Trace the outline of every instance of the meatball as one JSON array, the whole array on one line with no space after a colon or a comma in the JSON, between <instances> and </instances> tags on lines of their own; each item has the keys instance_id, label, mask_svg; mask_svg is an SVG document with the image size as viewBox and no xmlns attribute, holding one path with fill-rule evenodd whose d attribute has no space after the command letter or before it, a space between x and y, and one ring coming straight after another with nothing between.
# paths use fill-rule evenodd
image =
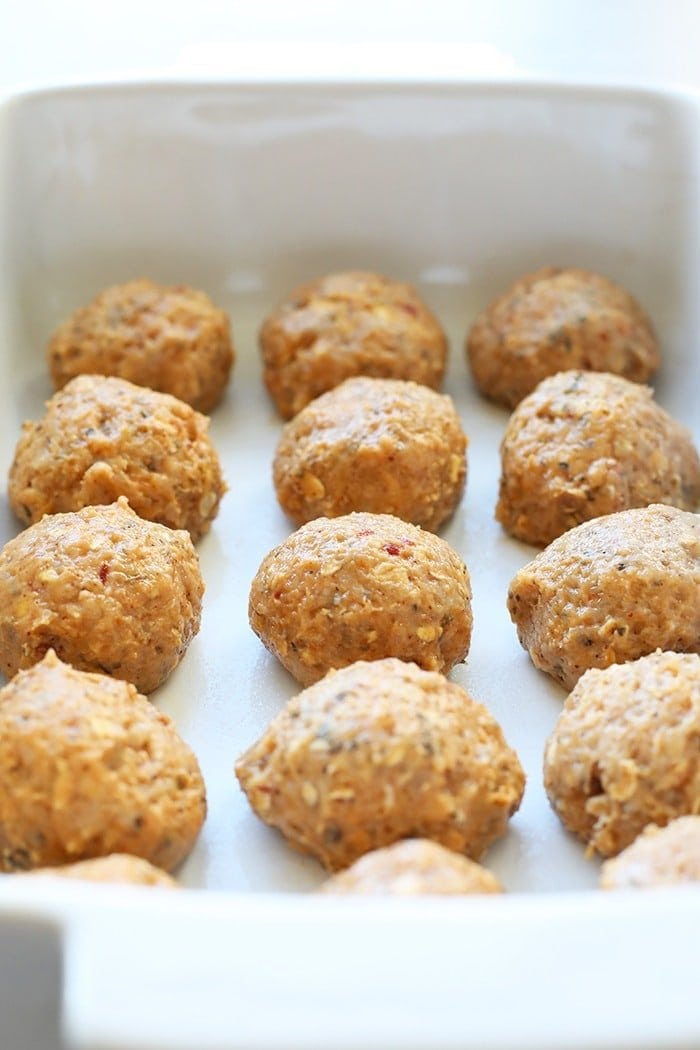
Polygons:
<instances>
[{"instance_id":1,"label":"meatball","mask_svg":"<svg viewBox=\"0 0 700 1050\"><path fill-rule=\"evenodd\" d=\"M488 398L512 408L547 376L572 368L614 373L640 383L646 382L659 367L659 349L651 321L634 298L626 291L601 275L576 268L561 268L549 266L523 276L478 317L467 338L467 354L476 386Z\"/></svg>"},{"instance_id":2,"label":"meatball","mask_svg":"<svg viewBox=\"0 0 700 1050\"><path fill-rule=\"evenodd\" d=\"M515 752L509 748L494 717L462 689L439 674L391 658L373 662L359 662L329 675L291 700L259 740L237 762L236 773L254 811L266 823L279 829L293 846L316 857L329 871L345 868L363 854L406 837L426 837L476 860L506 829L508 819L518 807L524 790L524 775Z\"/></svg>"},{"instance_id":3,"label":"meatball","mask_svg":"<svg viewBox=\"0 0 700 1050\"><path fill-rule=\"evenodd\" d=\"M90 304L77 310L52 334L47 351L49 367L55 387L60 388L82 372L118 376L137 384L168 393L188 403L200 412L210 412L220 400L228 381L234 358L228 316L216 307L205 293L183 286L163 287L145 278L104 289Z\"/></svg>"},{"instance_id":4,"label":"meatball","mask_svg":"<svg viewBox=\"0 0 700 1050\"><path fill-rule=\"evenodd\" d=\"M611 857L627 847L650 822L663 826L678 816L699 812L700 804L700 656L658 651L635 661L585 673L570 694L546 746L544 757L544 785L551 804L566 827L589 844L589 850Z\"/></svg>"},{"instance_id":5,"label":"meatball","mask_svg":"<svg viewBox=\"0 0 700 1050\"><path fill-rule=\"evenodd\" d=\"M363 375L410 380L435 388L441 385L446 363L447 343L441 326L411 286L371 272L350 271L330 275L297 288L264 322L260 334L265 384L281 416L288 420L314 398L352 376Z\"/></svg>"},{"instance_id":6,"label":"meatball","mask_svg":"<svg viewBox=\"0 0 700 1050\"><path fill-rule=\"evenodd\" d=\"M78 510L87 505L110 504L123 494L139 516L178 529L186 529L195 541L209 529L225 489L218 456L207 435L208 419L180 400L118 378L86 375L75 377L47 403L45 416L37 423L25 422L9 476L9 499L14 512L25 525L38 522L44 514Z\"/></svg>"},{"instance_id":7,"label":"meatball","mask_svg":"<svg viewBox=\"0 0 700 1050\"><path fill-rule=\"evenodd\" d=\"M354 377L308 404L284 429L273 464L273 478L279 502L288 515L299 525L320 516L335 517L356 510L391 514L427 529L436 530L455 508L464 488L466 473L466 439L452 400L416 383L400 380Z\"/></svg>"},{"instance_id":8,"label":"meatball","mask_svg":"<svg viewBox=\"0 0 700 1050\"><path fill-rule=\"evenodd\" d=\"M586 669L632 660L661 648L681 652L700 652L700 516L667 506L654 505L605 516L580 525L558 538L514 576L509 589L508 608L522 645L527 649L535 666L550 675L570 690Z\"/></svg>"},{"instance_id":9,"label":"meatball","mask_svg":"<svg viewBox=\"0 0 700 1050\"><path fill-rule=\"evenodd\" d=\"M199 628L203 585L198 559L188 533L140 519L122 496L115 505L88 507L73 513L49 515L6 544L0 553L0 669L9 677L39 661L51 647L60 658L82 670L103 672L133 683L141 693L150 693L169 676Z\"/></svg>"},{"instance_id":10,"label":"meatball","mask_svg":"<svg viewBox=\"0 0 700 1050\"><path fill-rule=\"evenodd\" d=\"M663 829L654 824L649 824L634 841L616 857L605 862L601 870L600 886L604 889L653 888L673 884L700 882L700 815L689 815L674 819Z\"/></svg>"},{"instance_id":11,"label":"meatball","mask_svg":"<svg viewBox=\"0 0 700 1050\"><path fill-rule=\"evenodd\" d=\"M191 850L206 815L205 788L196 758L170 721L130 684L98 674L81 672L63 663L50 650L41 662L22 672L0 691L0 866L5 872L57 865L118 852L134 854L167 871L174 869Z\"/></svg>"},{"instance_id":12,"label":"meatball","mask_svg":"<svg viewBox=\"0 0 700 1050\"><path fill-rule=\"evenodd\" d=\"M408 839L368 853L361 857L348 868L328 878L321 888L322 893L345 894L430 895L481 894L499 893L504 890L494 875L477 863L434 842L424 839Z\"/></svg>"},{"instance_id":13,"label":"meatball","mask_svg":"<svg viewBox=\"0 0 700 1050\"><path fill-rule=\"evenodd\" d=\"M470 580L465 564L444 540L390 515L355 513L334 519L320 518L308 523L265 557L252 583L249 601L250 625L266 646L303 686L319 680L329 669L343 667L359 659L375 660L394 655L429 670L446 671L467 657L472 627Z\"/></svg>"},{"instance_id":14,"label":"meatball","mask_svg":"<svg viewBox=\"0 0 700 1050\"><path fill-rule=\"evenodd\" d=\"M142 858L132 855L115 853L104 856L55 867L37 868L24 874L28 877L57 877L101 883L118 883L171 888L177 888L178 884L171 876Z\"/></svg>"},{"instance_id":15,"label":"meatball","mask_svg":"<svg viewBox=\"0 0 700 1050\"><path fill-rule=\"evenodd\" d=\"M501 445L502 471L496 517L511 535L530 544L545 545L580 522L618 511L659 502L694 511L700 500L700 461L690 433L653 401L650 389L609 374L597 372L561 372L542 381L514 410Z\"/></svg>"}]
</instances>

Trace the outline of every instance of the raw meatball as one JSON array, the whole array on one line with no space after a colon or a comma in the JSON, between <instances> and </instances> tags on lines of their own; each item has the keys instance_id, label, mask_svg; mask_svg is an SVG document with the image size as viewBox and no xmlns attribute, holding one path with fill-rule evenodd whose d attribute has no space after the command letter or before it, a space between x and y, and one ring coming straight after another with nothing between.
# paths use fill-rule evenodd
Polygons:
<instances>
[{"instance_id":1,"label":"raw meatball","mask_svg":"<svg viewBox=\"0 0 700 1050\"><path fill-rule=\"evenodd\" d=\"M661 887L665 885L700 882L700 815L690 815L674 819L663 829L654 824L648 825L637 839L615 858L604 862L601 871L600 886L604 889L649 888Z\"/></svg>"},{"instance_id":2,"label":"raw meatball","mask_svg":"<svg viewBox=\"0 0 700 1050\"><path fill-rule=\"evenodd\" d=\"M411 380L435 388L441 385L447 356L447 342L442 328L411 286L371 272L349 271L327 276L293 290L287 300L265 320L260 335L265 383L281 416L288 420L314 398L352 376L363 375Z\"/></svg>"},{"instance_id":3,"label":"raw meatball","mask_svg":"<svg viewBox=\"0 0 700 1050\"><path fill-rule=\"evenodd\" d=\"M509 589L508 608L522 643L535 665L571 690L585 670L636 659L659 648L684 652L700 652L700 516L666 506L654 505L645 508L623 511L581 524L557 539L514 576Z\"/></svg>"},{"instance_id":4,"label":"raw meatball","mask_svg":"<svg viewBox=\"0 0 700 1050\"><path fill-rule=\"evenodd\" d=\"M251 585L248 614L254 631L302 686L319 680L329 669L346 666L359 659L375 660L392 655L415 662L425 669L445 672L465 658L469 648L472 623L470 580L464 563L444 540L390 515L355 513L334 519L320 518L305 525L265 557Z\"/></svg>"},{"instance_id":5,"label":"raw meatball","mask_svg":"<svg viewBox=\"0 0 700 1050\"><path fill-rule=\"evenodd\" d=\"M74 378L47 403L47 411L39 423L25 422L10 472L9 495L12 508L24 525L38 522L44 514L77 510L88 505L112 503L123 494L139 516L178 529L187 529L195 541L209 529L225 489L218 457L207 435L208 419L178 399L117 378L85 375Z\"/></svg>"},{"instance_id":6,"label":"raw meatball","mask_svg":"<svg viewBox=\"0 0 700 1050\"><path fill-rule=\"evenodd\" d=\"M581 269L549 267L524 275L480 315L470 331L467 343L467 353L476 385L484 395L511 408L535 388L542 379L557 372L574 368L615 373L636 382L646 382L659 366L659 349L651 322L636 300L625 290L602 276Z\"/></svg>"},{"instance_id":7,"label":"raw meatball","mask_svg":"<svg viewBox=\"0 0 700 1050\"><path fill-rule=\"evenodd\" d=\"M163 287L145 278L105 289L88 305L79 309L58 328L51 338L47 350L49 367L55 387L60 388L76 375L87 373L118 376L137 384L168 393L188 403L201 412L209 412L220 400L227 384L234 358L228 317L202 292L183 286Z\"/></svg>"},{"instance_id":8,"label":"raw meatball","mask_svg":"<svg viewBox=\"0 0 700 1050\"><path fill-rule=\"evenodd\" d=\"M700 461L690 433L653 401L650 389L616 376L598 372L561 372L542 381L514 410L501 445L502 471L496 517L511 535L528 543L543 546L580 522L617 511L661 502L693 511L700 500Z\"/></svg>"},{"instance_id":9,"label":"raw meatball","mask_svg":"<svg viewBox=\"0 0 700 1050\"><path fill-rule=\"evenodd\" d=\"M264 822L279 829L294 847L314 855L328 870L345 868L363 854L406 837L426 837L477 860L506 829L508 819L518 807L524 790L524 775L515 752L509 748L494 717L462 689L442 676L392 658L368 663L363 661L331 674L293 698L236 765L236 773L254 811Z\"/></svg>"},{"instance_id":10,"label":"raw meatball","mask_svg":"<svg viewBox=\"0 0 700 1050\"><path fill-rule=\"evenodd\" d=\"M629 845L650 821L662 826L677 817L700 811L700 656L659 651L626 664L586 672L569 696L544 751L544 784L550 802L565 826L589 844L589 850L611 857Z\"/></svg>"},{"instance_id":11,"label":"raw meatball","mask_svg":"<svg viewBox=\"0 0 700 1050\"><path fill-rule=\"evenodd\" d=\"M391 514L433 531L453 512L463 492L466 475L466 439L451 398L409 381L358 377L349 379L309 404L284 428L273 465L274 484L281 507L299 525L320 516L334 517L356 510Z\"/></svg>"},{"instance_id":12,"label":"raw meatball","mask_svg":"<svg viewBox=\"0 0 700 1050\"><path fill-rule=\"evenodd\" d=\"M109 506L88 507L77 512L47 516L11 541L0 551L0 669L9 677L39 661L51 647L65 661L83 670L101 671L132 682L140 692L149 693L159 686L176 666L199 628L203 585L197 556L188 533L139 519L123 498Z\"/></svg>"},{"instance_id":13,"label":"raw meatball","mask_svg":"<svg viewBox=\"0 0 700 1050\"><path fill-rule=\"evenodd\" d=\"M133 855L112 853L107 856L76 862L58 867L38 868L26 873L27 877L55 877L89 881L100 883L118 883L171 888L177 888L178 884L171 876L142 858Z\"/></svg>"},{"instance_id":14,"label":"raw meatball","mask_svg":"<svg viewBox=\"0 0 700 1050\"><path fill-rule=\"evenodd\" d=\"M408 839L365 854L344 871L331 876L321 888L321 892L335 894L440 895L499 893L503 891L499 881L487 870L477 863L438 844L425 839Z\"/></svg>"},{"instance_id":15,"label":"raw meatball","mask_svg":"<svg viewBox=\"0 0 700 1050\"><path fill-rule=\"evenodd\" d=\"M21 673L0 691L0 868L9 871L48 866L119 852L135 854L168 871L174 869L191 850L206 815L205 788L196 758L170 721L131 685L102 675L78 671L60 661L51 650L40 663Z\"/></svg>"}]
</instances>

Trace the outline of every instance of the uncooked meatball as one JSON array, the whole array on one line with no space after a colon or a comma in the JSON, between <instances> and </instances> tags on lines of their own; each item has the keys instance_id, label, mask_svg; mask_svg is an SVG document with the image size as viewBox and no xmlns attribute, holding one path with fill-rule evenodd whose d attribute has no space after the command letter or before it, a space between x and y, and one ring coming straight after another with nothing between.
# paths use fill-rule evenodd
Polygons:
<instances>
[{"instance_id":1,"label":"uncooked meatball","mask_svg":"<svg viewBox=\"0 0 700 1050\"><path fill-rule=\"evenodd\" d=\"M249 601L249 620L254 631L302 686L319 680L329 669L346 666L360 659L375 660L392 655L416 663L426 669L446 672L465 658L469 648L472 623L470 582L466 567L454 550L443 540L393 516L356 513L333 519L319 518L305 525L265 557L252 583Z\"/></svg>"},{"instance_id":2,"label":"uncooked meatball","mask_svg":"<svg viewBox=\"0 0 700 1050\"><path fill-rule=\"evenodd\" d=\"M615 373L636 382L645 383L659 367L659 351L652 323L637 301L627 291L601 275L576 268L560 268L549 266L523 276L478 317L468 336L467 354L476 385L486 397L512 408L534 389L542 379L559 371L581 369Z\"/></svg>"},{"instance_id":3,"label":"uncooked meatball","mask_svg":"<svg viewBox=\"0 0 700 1050\"><path fill-rule=\"evenodd\" d=\"M100 671L131 682L144 694L154 691L176 666L199 628L203 585L197 556L188 533L139 519L122 496L116 504L86 508L74 513L49 515L6 544L0 553L0 669L9 677L39 661L51 647L65 661L84 671Z\"/></svg>"},{"instance_id":4,"label":"uncooked meatball","mask_svg":"<svg viewBox=\"0 0 700 1050\"><path fill-rule=\"evenodd\" d=\"M9 474L9 499L14 512L25 525L39 521L44 514L78 510L87 505L114 503L120 495L126 496L133 510L142 517L178 529L188 530L194 542L209 529L225 490L218 456L207 435L208 419L177 398L113 377L85 375L76 377L51 398L41 421L25 423Z\"/></svg>"},{"instance_id":5,"label":"uncooked meatball","mask_svg":"<svg viewBox=\"0 0 700 1050\"><path fill-rule=\"evenodd\" d=\"M492 894L504 891L501 884L488 870L468 858L427 839L407 839L368 853L358 859L347 869L329 877L319 892L330 894L431 895Z\"/></svg>"},{"instance_id":6,"label":"uncooked meatball","mask_svg":"<svg viewBox=\"0 0 700 1050\"><path fill-rule=\"evenodd\" d=\"M259 740L237 761L236 775L254 811L266 823L279 829L293 846L316 857L329 871L344 868L367 852L408 837L426 837L476 860L506 829L508 820L518 807L524 790L524 775L515 752L505 742L501 728L485 707L443 676L394 659L359 663L330 674L291 700Z\"/></svg>"},{"instance_id":7,"label":"uncooked meatball","mask_svg":"<svg viewBox=\"0 0 700 1050\"><path fill-rule=\"evenodd\" d=\"M586 522L562 535L515 575L509 589L508 608L523 647L527 649L535 666L551 675L566 688L571 690L586 669L632 660L661 648L681 652L700 652L700 516L671 507L655 505L645 508L623 511Z\"/></svg>"},{"instance_id":8,"label":"uncooked meatball","mask_svg":"<svg viewBox=\"0 0 700 1050\"><path fill-rule=\"evenodd\" d=\"M568 698L546 746L544 758L544 785L551 804L566 827L604 857L615 855L630 844L649 822L664 826L676 817L699 812L700 801L700 656L660 651L631 662L585 673Z\"/></svg>"},{"instance_id":9,"label":"uncooked meatball","mask_svg":"<svg viewBox=\"0 0 700 1050\"><path fill-rule=\"evenodd\" d=\"M313 399L351 376L364 375L411 380L435 388L441 385L447 356L447 342L441 326L410 285L371 272L349 271L330 275L297 288L264 322L260 335L265 384L281 416L288 420Z\"/></svg>"},{"instance_id":10,"label":"uncooked meatball","mask_svg":"<svg viewBox=\"0 0 700 1050\"><path fill-rule=\"evenodd\" d=\"M47 352L49 367L55 387L60 388L76 375L87 373L118 376L137 384L168 393L188 403L201 412L210 412L221 399L228 381L234 358L228 317L204 293L185 286L164 287L145 278L106 288L89 304L77 310L55 332L49 342Z\"/></svg>"},{"instance_id":11,"label":"uncooked meatball","mask_svg":"<svg viewBox=\"0 0 700 1050\"><path fill-rule=\"evenodd\" d=\"M533 545L544 545L581 522L613 512L660 502L693 511L700 501L700 461L690 433L652 400L652 390L609 373L563 371L542 381L517 407L510 418L501 446L502 471L496 517L511 535Z\"/></svg>"},{"instance_id":12,"label":"uncooked meatball","mask_svg":"<svg viewBox=\"0 0 700 1050\"><path fill-rule=\"evenodd\" d=\"M134 854L169 872L190 852L206 815L205 787L196 758L186 743L179 737L173 723L130 684L101 675L78 671L60 661L51 650L40 663L21 673L0 691L0 867L7 872L56 865L117 852Z\"/></svg>"},{"instance_id":13,"label":"uncooked meatball","mask_svg":"<svg viewBox=\"0 0 700 1050\"><path fill-rule=\"evenodd\" d=\"M37 878L42 877L63 878L101 883L116 883L169 888L177 888L178 884L169 874L140 857L127 854L114 853L108 855L55 867L37 868L23 874L28 877Z\"/></svg>"},{"instance_id":14,"label":"uncooked meatball","mask_svg":"<svg viewBox=\"0 0 700 1050\"><path fill-rule=\"evenodd\" d=\"M600 886L604 889L653 888L676 884L700 882L700 815L689 815L673 819L664 829L652 823L625 849L615 858L605 861L601 868Z\"/></svg>"},{"instance_id":15,"label":"uncooked meatball","mask_svg":"<svg viewBox=\"0 0 700 1050\"><path fill-rule=\"evenodd\" d=\"M356 510L391 514L425 528L436 530L456 507L464 487L466 475L466 440L452 399L416 383L400 380L354 377L314 400L285 426L273 464L273 479L280 505L298 525L321 516L334 517Z\"/></svg>"}]
</instances>

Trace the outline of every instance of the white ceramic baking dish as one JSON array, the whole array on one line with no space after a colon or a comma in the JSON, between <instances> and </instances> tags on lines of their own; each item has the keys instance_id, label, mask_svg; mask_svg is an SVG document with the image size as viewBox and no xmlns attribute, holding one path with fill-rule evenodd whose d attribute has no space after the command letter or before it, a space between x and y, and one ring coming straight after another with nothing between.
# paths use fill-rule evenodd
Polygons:
<instances>
[{"instance_id":1,"label":"white ceramic baking dish","mask_svg":"<svg viewBox=\"0 0 700 1050\"><path fill-rule=\"evenodd\" d=\"M37 416L51 392L42 351L53 326L106 285L142 275L203 288L231 313L238 357L231 388L211 423L230 487L214 529L199 547L207 589L202 630L169 683L153 697L197 751L207 781L211 811L200 842L180 874L190 892L172 895L108 887L48 886L0 878L0 1010L3 1050L49 1050L42 1040L60 1015L67 1047L85 1050L350 1050L671 1048L700 1045L700 1013L696 974L700 894L690 891L605 895L595 890L598 866L561 829L541 789L540 756L565 694L530 665L504 609L508 580L535 551L504 537L493 520L504 412L479 400L472 388L463 353L464 334L477 311L521 272L549 262L593 267L630 288L648 308L661 336L665 361L656 386L659 401L700 435L699 103L689 95L636 90L525 84L124 84L42 92L9 99L0 110L0 475L6 473L22 419ZM485 859L511 892L505 899L334 900L314 896L323 872L255 819L233 780L232 763L296 689L247 627L248 585L263 555L292 530L275 503L269 469L280 426L262 387L255 333L266 311L298 281L345 267L374 268L415 283L448 329L452 348L447 384L470 438L468 488L462 507L442 534L460 551L472 573L476 627L468 662L452 675L494 711L528 771L527 796L507 835ZM18 531L4 500L0 505L0 540Z\"/></svg>"}]
</instances>

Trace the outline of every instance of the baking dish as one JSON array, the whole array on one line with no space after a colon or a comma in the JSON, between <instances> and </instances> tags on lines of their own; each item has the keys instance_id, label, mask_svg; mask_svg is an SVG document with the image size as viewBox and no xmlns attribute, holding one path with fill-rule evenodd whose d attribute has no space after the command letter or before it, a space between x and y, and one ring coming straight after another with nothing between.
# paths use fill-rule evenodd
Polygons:
<instances>
[{"instance_id":1,"label":"baking dish","mask_svg":"<svg viewBox=\"0 0 700 1050\"><path fill-rule=\"evenodd\" d=\"M565 694L530 665L504 609L508 580L535 551L503 536L493 519L505 412L478 399L472 387L461 347L475 313L522 272L550 262L594 268L628 287L651 313L663 343L664 364L655 386L660 403L699 434L697 408L700 392L698 218L698 99L688 93L524 83L229 83L104 85L28 93L5 101L0 114L0 354L5 355L0 436L0 471L6 473L22 419L37 416L51 392L42 351L53 326L104 286L138 276L203 288L231 314L238 358L229 392L211 422L230 488L212 532L198 547L207 588L202 630L174 677L153 697L197 752L208 785L210 812L201 840L180 874L190 892L172 896L117 888L35 887L10 878L0 880L0 932L53 989L62 963L62 1013L67 1047L133 1050L245 1048L437 1048L673 1047L700 1044L700 1014L693 975L700 896L692 890L631 895L597 893L597 866L560 828L541 787L541 752ZM265 314L296 282L349 266L374 269L414 282L448 331L452 348L446 389L456 399L469 440L469 476L464 504L441 534L463 555L473 577L475 628L468 662L452 675L495 713L529 773L525 800L508 834L485 859L512 893L502 900L341 901L314 897L324 873L256 821L234 782L232 763L296 689L246 625L247 587L263 555L292 530L274 500L269 468L281 426L262 387L255 334ZM19 1050L23 1008L31 1021L42 985L14 980L4 1014ZM4 500L0 508L0 539L18 530ZM5 950L3 980L14 970Z\"/></svg>"}]
</instances>

